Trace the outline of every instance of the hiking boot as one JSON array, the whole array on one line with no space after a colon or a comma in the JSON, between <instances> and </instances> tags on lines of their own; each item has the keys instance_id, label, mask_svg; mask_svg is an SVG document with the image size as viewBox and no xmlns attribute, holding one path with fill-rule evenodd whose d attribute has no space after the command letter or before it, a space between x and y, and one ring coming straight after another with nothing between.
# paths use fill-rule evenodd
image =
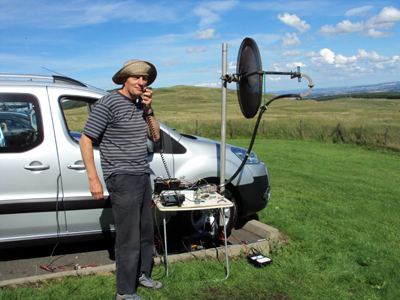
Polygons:
<instances>
[{"instance_id":1,"label":"hiking boot","mask_svg":"<svg viewBox=\"0 0 400 300\"><path fill-rule=\"evenodd\" d=\"M139 279L139 284L147 288L154 289L160 289L164 287L164 285L160 282L154 280L149 277L145 276L143 273Z\"/></svg>"},{"instance_id":2,"label":"hiking boot","mask_svg":"<svg viewBox=\"0 0 400 300\"><path fill-rule=\"evenodd\" d=\"M121 295L117 293L115 297L115 300L144 300L144 299L140 297L137 293L131 294L127 294Z\"/></svg>"}]
</instances>

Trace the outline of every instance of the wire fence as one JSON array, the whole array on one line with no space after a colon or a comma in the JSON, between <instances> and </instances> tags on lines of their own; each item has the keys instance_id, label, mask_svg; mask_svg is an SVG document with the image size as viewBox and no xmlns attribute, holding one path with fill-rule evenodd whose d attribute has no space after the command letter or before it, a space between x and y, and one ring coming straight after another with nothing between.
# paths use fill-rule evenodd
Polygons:
<instances>
[{"instance_id":1,"label":"wire fence","mask_svg":"<svg viewBox=\"0 0 400 300\"><path fill-rule=\"evenodd\" d=\"M390 148L396 151L400 151L400 128L383 127L379 128L360 125L343 126L339 123L328 124L308 123L300 119L296 125L294 122L281 123L275 122L268 122L262 120L258 129L257 137L266 138L294 138L316 140L331 142L340 142L354 144L374 146ZM194 120L192 121L173 121L163 122L172 128L175 128L177 132L217 139L220 138L221 128L220 120L211 121L207 120ZM226 134L227 138L244 138L251 137L254 130L254 122L252 123L239 120L227 120L226 129Z\"/></svg>"}]
</instances>

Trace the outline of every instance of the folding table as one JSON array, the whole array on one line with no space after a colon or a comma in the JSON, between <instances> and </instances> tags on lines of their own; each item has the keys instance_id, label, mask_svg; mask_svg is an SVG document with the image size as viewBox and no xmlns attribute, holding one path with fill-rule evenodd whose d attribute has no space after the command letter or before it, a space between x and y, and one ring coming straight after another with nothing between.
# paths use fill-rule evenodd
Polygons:
<instances>
[{"instance_id":1,"label":"folding table","mask_svg":"<svg viewBox=\"0 0 400 300\"><path fill-rule=\"evenodd\" d=\"M225 213L225 209L233 206L232 202L220 195L216 193L212 193L210 197L206 200L202 201L198 204L195 204L194 200L185 200L181 206L164 206L156 197L154 200L158 209L163 213L164 236L165 248L166 272L168 277L168 267L167 232L165 212L174 211L178 212L183 211L204 210L217 209L221 209L222 213L224 230L224 240L226 259L227 273L226 280L229 275L229 270L228 253L226 237Z\"/></svg>"}]
</instances>

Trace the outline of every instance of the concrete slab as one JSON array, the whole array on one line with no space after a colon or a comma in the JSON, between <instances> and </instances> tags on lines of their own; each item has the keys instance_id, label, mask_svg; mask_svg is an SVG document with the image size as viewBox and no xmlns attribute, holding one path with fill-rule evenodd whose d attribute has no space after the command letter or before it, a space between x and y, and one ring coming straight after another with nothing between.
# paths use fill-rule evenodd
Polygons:
<instances>
[{"instance_id":1,"label":"concrete slab","mask_svg":"<svg viewBox=\"0 0 400 300\"><path fill-rule=\"evenodd\" d=\"M262 238L264 238L270 242L271 247L275 244L279 242L279 230L266 224L260 222L256 220L252 220L248 222L243 226L243 229L253 233L254 234L261 237Z\"/></svg>"}]
</instances>

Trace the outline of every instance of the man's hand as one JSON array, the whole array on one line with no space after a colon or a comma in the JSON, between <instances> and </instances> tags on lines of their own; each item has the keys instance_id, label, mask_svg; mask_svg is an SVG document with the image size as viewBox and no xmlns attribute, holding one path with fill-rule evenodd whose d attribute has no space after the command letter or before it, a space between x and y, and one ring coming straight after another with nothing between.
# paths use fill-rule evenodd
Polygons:
<instances>
[{"instance_id":1,"label":"man's hand","mask_svg":"<svg viewBox=\"0 0 400 300\"><path fill-rule=\"evenodd\" d=\"M104 198L103 190L102 185L99 179L97 178L95 179L89 180L90 186L90 190L93 197L99 200Z\"/></svg>"},{"instance_id":2,"label":"man's hand","mask_svg":"<svg viewBox=\"0 0 400 300\"><path fill-rule=\"evenodd\" d=\"M104 197L102 185L99 179L96 169L94 160L94 156L92 143L92 139L83 133L79 142L80 147L82 156L86 169L88 176L91 194L97 199L103 199Z\"/></svg>"},{"instance_id":3,"label":"man's hand","mask_svg":"<svg viewBox=\"0 0 400 300\"><path fill-rule=\"evenodd\" d=\"M153 92L151 89L148 89L144 88L144 91L141 97L142 97L142 103L146 108L151 109L152 96Z\"/></svg>"}]
</instances>

